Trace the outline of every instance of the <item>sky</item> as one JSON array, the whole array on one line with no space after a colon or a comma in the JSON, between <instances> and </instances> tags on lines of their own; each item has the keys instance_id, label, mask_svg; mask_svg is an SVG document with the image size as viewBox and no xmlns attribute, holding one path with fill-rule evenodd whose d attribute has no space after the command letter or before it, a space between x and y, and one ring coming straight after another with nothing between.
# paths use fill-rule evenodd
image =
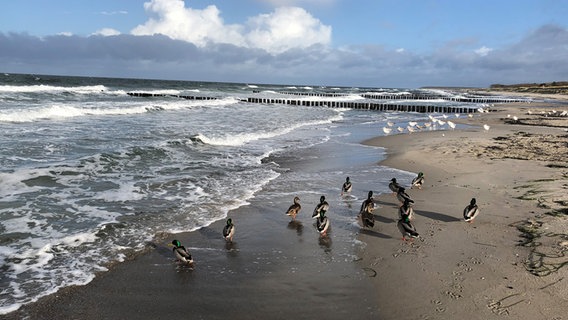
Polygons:
<instances>
[{"instance_id":1,"label":"sky","mask_svg":"<svg viewBox=\"0 0 568 320\"><path fill-rule=\"evenodd\" d=\"M94 1L62 0L0 0L0 72L106 77L235 82L255 84L279 84L337 86L415 88L426 86L450 86L487 87L494 84L537 83L568 80L568 0L275 0L98 0Z\"/></svg>"}]
</instances>

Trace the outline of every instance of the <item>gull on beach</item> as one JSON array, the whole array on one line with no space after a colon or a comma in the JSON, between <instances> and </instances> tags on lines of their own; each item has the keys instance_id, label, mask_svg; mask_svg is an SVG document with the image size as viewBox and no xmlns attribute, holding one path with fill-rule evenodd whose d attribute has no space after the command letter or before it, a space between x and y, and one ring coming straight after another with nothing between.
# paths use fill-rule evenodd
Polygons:
<instances>
[{"instance_id":1,"label":"gull on beach","mask_svg":"<svg viewBox=\"0 0 568 320\"><path fill-rule=\"evenodd\" d=\"M424 125L426 127L430 127L431 126L431 122L425 122Z\"/></svg>"},{"instance_id":2,"label":"gull on beach","mask_svg":"<svg viewBox=\"0 0 568 320\"><path fill-rule=\"evenodd\" d=\"M385 134L387 134L391 133L392 129L391 128L383 127L382 129Z\"/></svg>"},{"instance_id":3,"label":"gull on beach","mask_svg":"<svg viewBox=\"0 0 568 320\"><path fill-rule=\"evenodd\" d=\"M411 122L408 122L409 126L412 126L413 127L417 125L417 122L413 121L409 121Z\"/></svg>"},{"instance_id":4,"label":"gull on beach","mask_svg":"<svg viewBox=\"0 0 568 320\"><path fill-rule=\"evenodd\" d=\"M450 121L447 121L448 127L449 125L451 129L455 129L456 125L456 124Z\"/></svg>"},{"instance_id":5,"label":"gull on beach","mask_svg":"<svg viewBox=\"0 0 568 320\"><path fill-rule=\"evenodd\" d=\"M471 118L473 117L473 114L470 113L469 115L468 113L468 117Z\"/></svg>"},{"instance_id":6,"label":"gull on beach","mask_svg":"<svg viewBox=\"0 0 568 320\"><path fill-rule=\"evenodd\" d=\"M455 118L459 118L460 116L461 115L456 113L455 116Z\"/></svg>"},{"instance_id":7,"label":"gull on beach","mask_svg":"<svg viewBox=\"0 0 568 320\"><path fill-rule=\"evenodd\" d=\"M486 124L484 124L483 127L485 130L486 131L488 131L490 128L490 126Z\"/></svg>"},{"instance_id":8,"label":"gull on beach","mask_svg":"<svg viewBox=\"0 0 568 320\"><path fill-rule=\"evenodd\" d=\"M394 123L390 121L386 123L388 124L387 125L390 127L394 126Z\"/></svg>"},{"instance_id":9,"label":"gull on beach","mask_svg":"<svg viewBox=\"0 0 568 320\"><path fill-rule=\"evenodd\" d=\"M446 124L446 121L438 120L438 122L437 120L438 124L440 124L442 126Z\"/></svg>"},{"instance_id":10,"label":"gull on beach","mask_svg":"<svg viewBox=\"0 0 568 320\"><path fill-rule=\"evenodd\" d=\"M413 127L409 126L408 125L407 129L410 133L415 132L415 129Z\"/></svg>"},{"instance_id":11,"label":"gull on beach","mask_svg":"<svg viewBox=\"0 0 568 320\"><path fill-rule=\"evenodd\" d=\"M397 130L402 133L402 131L403 133L405 129L401 127L397 127Z\"/></svg>"},{"instance_id":12,"label":"gull on beach","mask_svg":"<svg viewBox=\"0 0 568 320\"><path fill-rule=\"evenodd\" d=\"M446 119L449 117L445 114L444 114L441 116L445 119Z\"/></svg>"},{"instance_id":13,"label":"gull on beach","mask_svg":"<svg viewBox=\"0 0 568 320\"><path fill-rule=\"evenodd\" d=\"M518 117L517 116L513 116L513 119L515 122L518 121Z\"/></svg>"}]
</instances>

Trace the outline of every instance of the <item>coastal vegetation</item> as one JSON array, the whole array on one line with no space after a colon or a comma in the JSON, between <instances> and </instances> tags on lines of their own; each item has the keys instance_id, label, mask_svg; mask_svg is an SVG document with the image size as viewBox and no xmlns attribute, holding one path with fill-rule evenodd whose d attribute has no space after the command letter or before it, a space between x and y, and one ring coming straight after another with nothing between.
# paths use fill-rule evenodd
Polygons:
<instances>
[{"instance_id":1,"label":"coastal vegetation","mask_svg":"<svg viewBox=\"0 0 568 320\"><path fill-rule=\"evenodd\" d=\"M555 82L541 83L526 83L506 85L502 84L492 84L489 89L492 91L500 91L513 92L526 93L549 94L561 94L568 95L568 81L553 81Z\"/></svg>"}]
</instances>

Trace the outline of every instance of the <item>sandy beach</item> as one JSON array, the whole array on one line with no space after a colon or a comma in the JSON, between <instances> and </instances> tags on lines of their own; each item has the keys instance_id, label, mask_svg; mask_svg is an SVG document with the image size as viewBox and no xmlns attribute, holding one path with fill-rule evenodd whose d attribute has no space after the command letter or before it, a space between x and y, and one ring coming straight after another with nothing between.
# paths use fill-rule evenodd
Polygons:
<instances>
[{"instance_id":1,"label":"sandy beach","mask_svg":"<svg viewBox=\"0 0 568 320\"><path fill-rule=\"evenodd\" d=\"M414 172L424 172L426 179L424 188L408 190L415 201L415 225L421 237L411 242L402 242L394 223L399 203L394 196L386 194L379 196L380 207L377 214L388 222L379 226L379 231L392 236L391 240L379 242L363 233L360 238L368 244L363 254L362 266L377 271L377 276L372 278L379 294L380 312L384 319L500 319L506 316L512 319L565 319L567 296L566 281L568 258L565 254L568 250L567 191L568 175L567 118L557 120L563 124L550 127L542 113L557 108L567 110L566 106L510 104L492 107L492 112L456 121L474 126L464 130L381 137L365 142L387 148L389 156L380 164ZM472 224L463 221L462 211L472 198L476 198L482 212ZM491 127L487 132L482 127L485 123ZM510 120L515 115L519 120Z\"/></svg>"},{"instance_id":2,"label":"sandy beach","mask_svg":"<svg viewBox=\"0 0 568 320\"><path fill-rule=\"evenodd\" d=\"M453 120L470 126L463 130L419 132L374 138L363 143L386 148L389 157L378 164L411 172L424 172L426 181L422 189L407 190L415 202L415 224L421 236L413 241L403 241L396 225L398 201L391 193L374 197L379 206L375 213L377 222L373 230L360 231L356 224L349 226L361 202L335 207L336 221L346 224L345 228L332 229L330 237L322 239L313 229L309 216L320 195L314 193L301 201L307 204L298 222L293 222L283 213L292 200L284 197L277 203L264 203L261 198L228 214L236 221L237 231L234 244L226 244L220 235L224 222L220 221L198 231L174 235L163 235L148 244L148 250L101 273L89 285L67 288L4 316L5 319L226 319L346 319L565 319L568 294L566 287L568 239L568 224L566 214L568 174L566 123L550 126L540 111L567 110L567 105L506 104L494 106L491 112ZM173 237L188 244L196 258L195 270L175 266L168 244ZM463 222L462 211L472 198L476 198L482 212L473 223ZM239 228L246 225L255 227L257 231L239 233ZM349 237L360 239L363 245L350 245ZM358 190L373 190L373 185L363 185ZM410 179L398 179L404 185L409 185ZM393 177L381 177L382 184ZM345 254L356 250L356 256Z\"/></svg>"}]
</instances>

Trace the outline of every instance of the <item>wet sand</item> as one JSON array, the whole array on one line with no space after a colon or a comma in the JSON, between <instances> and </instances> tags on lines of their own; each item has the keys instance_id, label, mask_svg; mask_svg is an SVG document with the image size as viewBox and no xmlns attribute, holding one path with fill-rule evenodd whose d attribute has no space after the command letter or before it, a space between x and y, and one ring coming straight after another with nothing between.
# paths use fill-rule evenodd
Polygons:
<instances>
[{"instance_id":1,"label":"wet sand","mask_svg":"<svg viewBox=\"0 0 568 320\"><path fill-rule=\"evenodd\" d=\"M564 128L507 123L507 114L527 115L528 107L538 110L538 106L522 104L495 107L494 112L454 120L473 126L465 130L424 132L380 137L364 143L385 147L389 158L378 164L412 172L425 172L426 182L421 190L408 190L415 201L415 223L421 237L411 242L403 242L396 226L398 202L390 193L376 196L379 208L375 211L377 222L373 229L359 231L354 215L361 201L342 203L338 195L330 196L334 203L334 218L329 238L321 238L314 230L310 216L320 194L309 194L302 197L303 210L294 224L284 212L291 203L293 193L269 203L263 202L262 192L274 192L269 185L248 205L228 213L235 222L237 230L234 244L226 244L220 235L225 222L218 222L195 232L162 236L148 245L149 251L99 274L89 285L67 288L3 317L7 319L161 319L178 318L201 319L321 319L500 319L507 315L513 319L561 319L566 313L566 271L568 243L566 215L554 216L547 213L564 208L567 164L565 158L534 159L506 158L519 142L513 137L528 141L540 135L565 136ZM189 247L196 259L195 270L177 266L167 245L175 237ZM462 211L472 197L476 197L481 209L481 215L471 224L463 222ZM357 185L358 190L374 190L373 184ZM527 151L526 155L547 153L541 149ZM481 124L489 124L492 128L485 132ZM406 185L410 182L407 176L399 181ZM380 177L377 181L387 181L392 177ZM354 237L364 241L362 245L353 241ZM338 177L337 188L345 177ZM515 145L502 147L513 140Z\"/></svg>"}]
</instances>

